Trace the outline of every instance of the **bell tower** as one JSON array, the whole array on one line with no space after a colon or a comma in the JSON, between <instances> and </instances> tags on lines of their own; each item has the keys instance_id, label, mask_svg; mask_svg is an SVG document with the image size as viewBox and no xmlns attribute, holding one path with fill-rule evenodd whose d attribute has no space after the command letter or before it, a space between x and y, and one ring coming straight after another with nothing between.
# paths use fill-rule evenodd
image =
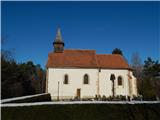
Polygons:
<instances>
[{"instance_id":1,"label":"bell tower","mask_svg":"<svg viewBox=\"0 0 160 120\"><path fill-rule=\"evenodd\" d=\"M58 28L56 36L56 38L53 43L54 48L54 52L57 53L62 53L64 48L64 43L62 39L60 28Z\"/></svg>"}]
</instances>

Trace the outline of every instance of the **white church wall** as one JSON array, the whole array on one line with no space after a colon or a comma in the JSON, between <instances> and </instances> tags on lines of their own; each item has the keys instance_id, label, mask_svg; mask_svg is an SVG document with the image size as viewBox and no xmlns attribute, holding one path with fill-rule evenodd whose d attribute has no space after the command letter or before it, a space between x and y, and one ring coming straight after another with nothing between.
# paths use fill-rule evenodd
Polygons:
<instances>
[{"instance_id":1,"label":"white church wall","mask_svg":"<svg viewBox=\"0 0 160 120\"><path fill-rule=\"evenodd\" d=\"M110 72L109 74L107 70L101 70L101 72L99 74L99 79L100 93L101 96L105 95L107 97L111 95L112 95L112 82L110 80Z\"/></svg>"},{"instance_id":2,"label":"white church wall","mask_svg":"<svg viewBox=\"0 0 160 120\"><path fill-rule=\"evenodd\" d=\"M100 93L101 95L105 95L106 97L111 96L112 96L113 92L112 94L112 81L110 79L111 74L114 74L115 75L115 79L114 83L115 85L114 87L115 91L115 95L126 95L130 94L128 92L128 79L127 74L128 70L114 69L102 69L99 75L100 75ZM118 83L118 76L121 76L122 78L122 86L119 86Z\"/></svg>"},{"instance_id":3,"label":"white church wall","mask_svg":"<svg viewBox=\"0 0 160 120\"><path fill-rule=\"evenodd\" d=\"M81 89L80 90L81 97L85 98L86 97L94 97L97 92L97 88L96 84L97 78L97 74L98 70L94 69L61 69L49 68L48 71L49 71L48 80L48 92L52 94L51 95L52 99L57 99L58 93L58 80L59 82L59 93L60 99L73 98L75 97L77 93L77 89ZM89 84L83 84L83 79L85 74L87 74L89 77ZM65 74L69 75L68 76L69 84L63 84Z\"/></svg>"},{"instance_id":4,"label":"white church wall","mask_svg":"<svg viewBox=\"0 0 160 120\"><path fill-rule=\"evenodd\" d=\"M115 82L114 80L115 85L114 90L115 88L115 96L117 95L121 95L126 96L130 95L129 90L128 71L129 70L115 69L102 69L101 68L100 73L98 69L88 69L68 68L48 68L48 77L47 75L48 81L47 80L48 86L48 93L52 93L51 94L52 99L57 99L58 93L60 99L70 99L75 97L76 95L77 97L77 89L80 89L80 94L81 98L92 98L96 96L94 95L98 95L98 76L99 78L99 95L103 96L104 94L106 97L111 96L112 96L112 82L110 79L111 74L114 74L115 76ZM136 83L136 79L131 73L132 79L131 83L132 85L132 95L137 95ZM85 73L86 74L89 76L89 84L84 84L83 82ZM63 83L65 74L66 75L68 75L69 84L65 84ZM118 85L118 76L121 76L122 78L122 85ZM58 81L59 83L59 93L58 90Z\"/></svg>"},{"instance_id":5,"label":"white church wall","mask_svg":"<svg viewBox=\"0 0 160 120\"><path fill-rule=\"evenodd\" d=\"M138 96L136 95L138 95L137 92L137 80L133 75L132 71L131 73L132 81L132 95Z\"/></svg>"}]
</instances>

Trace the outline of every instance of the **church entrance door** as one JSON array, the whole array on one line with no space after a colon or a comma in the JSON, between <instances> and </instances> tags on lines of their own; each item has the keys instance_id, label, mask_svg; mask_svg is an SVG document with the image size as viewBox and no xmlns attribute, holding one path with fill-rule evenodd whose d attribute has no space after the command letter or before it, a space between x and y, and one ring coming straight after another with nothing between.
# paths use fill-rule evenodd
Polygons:
<instances>
[{"instance_id":1,"label":"church entrance door","mask_svg":"<svg viewBox=\"0 0 160 120\"><path fill-rule=\"evenodd\" d=\"M77 97L80 98L81 94L81 89L77 89Z\"/></svg>"}]
</instances>

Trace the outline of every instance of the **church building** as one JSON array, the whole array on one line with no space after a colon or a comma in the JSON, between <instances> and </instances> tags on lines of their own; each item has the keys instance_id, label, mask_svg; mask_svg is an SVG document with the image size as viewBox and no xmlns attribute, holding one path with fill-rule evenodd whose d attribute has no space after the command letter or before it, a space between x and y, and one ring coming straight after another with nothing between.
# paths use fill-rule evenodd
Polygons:
<instances>
[{"instance_id":1,"label":"church building","mask_svg":"<svg viewBox=\"0 0 160 120\"><path fill-rule=\"evenodd\" d=\"M126 99L129 95L132 98L134 95L137 96L137 88L136 79L133 75L132 70L129 66L125 59L121 55L117 54L96 54L95 50L68 49L64 49L65 44L63 42L61 34L60 29L58 29L56 37L53 43L54 51L48 54L48 60L46 66L46 92L51 94L52 101L57 99L60 100L79 98L80 99L91 98L95 98L95 96L105 96L105 97L121 95L126 96Z\"/></svg>"}]
</instances>

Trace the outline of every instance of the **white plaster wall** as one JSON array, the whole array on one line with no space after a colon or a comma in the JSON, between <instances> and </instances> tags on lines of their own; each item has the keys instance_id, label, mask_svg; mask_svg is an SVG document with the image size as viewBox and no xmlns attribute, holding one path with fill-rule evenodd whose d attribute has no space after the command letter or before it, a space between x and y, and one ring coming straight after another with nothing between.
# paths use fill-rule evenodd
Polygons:
<instances>
[{"instance_id":1,"label":"white plaster wall","mask_svg":"<svg viewBox=\"0 0 160 120\"><path fill-rule=\"evenodd\" d=\"M112 97L112 81L110 79L111 74L114 74L116 78L115 79L114 84L115 82L115 95L127 95L129 94L128 89L129 91L128 84L128 78L127 76L128 70L123 70L107 69L102 69L100 73L99 72L100 78L100 95L105 95L107 97L111 95ZM122 81L123 86L122 84L122 86L118 86L118 84L117 80L118 76L121 76L123 80Z\"/></svg>"},{"instance_id":2,"label":"white plaster wall","mask_svg":"<svg viewBox=\"0 0 160 120\"><path fill-rule=\"evenodd\" d=\"M138 95L137 90L137 79L134 77L132 72L131 71L132 81L132 95L138 96L136 95Z\"/></svg>"},{"instance_id":3,"label":"white plaster wall","mask_svg":"<svg viewBox=\"0 0 160 120\"><path fill-rule=\"evenodd\" d=\"M52 94L51 95L52 99L53 99L57 98L58 94L58 80L59 82L59 93L60 99L70 98L74 98L75 97L77 93L77 89L81 89L81 96L82 98L87 97L94 97L96 95L97 91L97 84L96 86L97 78L97 74L98 70L96 69L63 69L49 68L48 71L49 72L48 79L48 92ZM89 84L83 84L83 79L85 74L88 74L89 78ZM68 76L69 84L63 84L64 76L66 73Z\"/></svg>"},{"instance_id":4,"label":"white plaster wall","mask_svg":"<svg viewBox=\"0 0 160 120\"><path fill-rule=\"evenodd\" d=\"M118 95L122 95L126 96L130 95L129 90L128 73L129 71L128 70L114 69L102 69L101 68L100 73L98 69L88 69L68 68L48 68L48 93L52 93L51 94L52 99L57 99L58 93L58 80L59 82L59 95L60 99L73 98L75 97L77 93L77 89L81 89L81 98L90 97L88 98L95 97L98 93L98 76L99 78L99 93L101 96L105 95L106 97L111 96L112 96L112 82L110 79L110 75L113 74L114 74L116 78L115 81L115 96ZM133 91L132 95L137 95L137 90L136 79L131 72L132 80L132 89L133 87L132 93ZM89 78L89 84L83 84L83 79L85 74L88 74ZM69 75L68 76L69 84L63 84L65 74ZM118 86L118 81L117 83L118 76L121 76L123 80L122 81L122 86Z\"/></svg>"}]
</instances>

